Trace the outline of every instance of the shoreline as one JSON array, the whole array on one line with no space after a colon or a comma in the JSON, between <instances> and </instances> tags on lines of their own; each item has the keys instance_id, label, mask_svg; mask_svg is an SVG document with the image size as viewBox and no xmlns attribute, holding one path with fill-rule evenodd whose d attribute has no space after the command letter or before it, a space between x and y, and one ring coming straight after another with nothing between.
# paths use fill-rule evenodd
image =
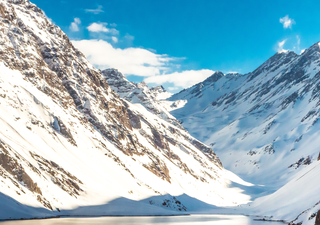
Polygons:
<instances>
[{"instance_id":1,"label":"shoreline","mask_svg":"<svg viewBox=\"0 0 320 225\"><path fill-rule=\"evenodd\" d=\"M61 215L39 218L41 217L35 218L37 217L31 218L9 219L0 219L0 223L5 222L15 221L32 220L48 220L53 219L80 218L90 218L109 217L177 217L184 216L201 215L205 215L203 214L177 214L175 215ZM274 220L263 218L259 216L249 215L243 215L241 216L251 217L254 221L267 222L276 222L286 224L290 224L286 221L282 220ZM205 214L208 215L232 215L234 216L236 214ZM256 217L255 219L253 218Z\"/></svg>"},{"instance_id":2,"label":"shoreline","mask_svg":"<svg viewBox=\"0 0 320 225\"><path fill-rule=\"evenodd\" d=\"M0 223L3 222L14 221L33 220L47 220L51 219L68 218L89 218L108 217L170 217L187 216L191 216L191 214L173 214L169 215L61 215L46 217L39 217L29 218L11 219L0 219Z\"/></svg>"},{"instance_id":3,"label":"shoreline","mask_svg":"<svg viewBox=\"0 0 320 225\"><path fill-rule=\"evenodd\" d=\"M262 218L264 219L253 219L254 221L269 222L278 222L279 223L280 222L286 224L290 224L284 220L274 220L268 219Z\"/></svg>"}]
</instances>

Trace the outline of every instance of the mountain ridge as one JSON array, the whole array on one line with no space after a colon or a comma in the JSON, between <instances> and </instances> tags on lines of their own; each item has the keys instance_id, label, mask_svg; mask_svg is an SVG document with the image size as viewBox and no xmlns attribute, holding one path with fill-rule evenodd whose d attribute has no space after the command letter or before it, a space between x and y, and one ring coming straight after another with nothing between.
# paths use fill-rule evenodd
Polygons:
<instances>
[{"instance_id":1,"label":"mountain ridge","mask_svg":"<svg viewBox=\"0 0 320 225\"><path fill-rule=\"evenodd\" d=\"M218 205L233 205L249 201L250 197L229 186L234 180L245 185L250 185L223 168L221 162L212 149L191 136L185 130L162 119L138 104L133 104L122 98L112 90L101 72L92 66L80 51L75 48L65 33L57 26L52 23L38 7L27 0L0 0L0 35L1 39L0 52L0 186L1 193L0 198L0 219L35 218L60 215L62 211L77 216L80 211L86 215L170 215L183 214L191 205L187 200L182 201L175 197L185 194L202 202ZM161 88L151 89L155 97L161 94ZM78 210L82 205L93 210L84 211ZM121 199L122 207L117 206L116 199ZM142 201L149 198L149 202Z\"/></svg>"},{"instance_id":2,"label":"mountain ridge","mask_svg":"<svg viewBox=\"0 0 320 225\"><path fill-rule=\"evenodd\" d=\"M130 82L122 73L115 69L107 69L102 71L103 76L108 82L111 88L123 98L130 102L134 104L140 104L145 107L149 111L177 127L183 129L179 122L169 113L166 106L160 103L159 99L164 99L172 95L168 92L161 86L150 88L148 86L145 82L138 83Z\"/></svg>"},{"instance_id":3,"label":"mountain ridge","mask_svg":"<svg viewBox=\"0 0 320 225\"><path fill-rule=\"evenodd\" d=\"M172 109L171 112L191 134L208 145L212 146L217 153L226 168L236 173L249 182L256 184L264 185L275 192L253 202L254 207L250 209L258 213L280 218L290 221L294 218L287 212L282 214L282 207L289 207L292 215L296 215L294 223L312 224L314 218L310 216L320 208L316 205L319 200L311 198L317 192L307 191L309 185L313 185L311 190L319 190L319 185L312 181L310 170L320 171L318 159L319 151L316 146L318 145L318 138L320 103L319 95L320 73L320 48L319 41L299 55L291 51L277 53L252 72L241 76L229 79L223 77L202 87L201 96L196 98L193 92L196 85L184 91L184 96L179 93L172 96L169 101L183 100L188 101L178 109ZM309 177L303 179L308 185L302 185L299 177ZM298 192L295 198L289 195ZM280 202L278 206L272 202ZM290 202L291 206L287 205L286 202ZM300 206L298 202L304 202ZM297 185L300 189L296 190Z\"/></svg>"}]
</instances>

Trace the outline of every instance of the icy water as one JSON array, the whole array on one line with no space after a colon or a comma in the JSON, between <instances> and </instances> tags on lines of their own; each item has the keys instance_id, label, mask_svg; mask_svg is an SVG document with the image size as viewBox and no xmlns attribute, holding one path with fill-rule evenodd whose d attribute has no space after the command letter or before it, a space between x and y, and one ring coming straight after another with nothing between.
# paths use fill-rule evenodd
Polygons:
<instances>
[{"instance_id":1,"label":"icy water","mask_svg":"<svg viewBox=\"0 0 320 225\"><path fill-rule=\"evenodd\" d=\"M218 215L193 215L191 216L185 216L163 217L106 217L84 218L65 218L53 219L39 220L17 221L12 221L4 222L0 223L2 225L183 225L187 224L198 225L258 225L278 225L284 223L276 222L254 221L254 219L250 217L242 216Z\"/></svg>"}]
</instances>

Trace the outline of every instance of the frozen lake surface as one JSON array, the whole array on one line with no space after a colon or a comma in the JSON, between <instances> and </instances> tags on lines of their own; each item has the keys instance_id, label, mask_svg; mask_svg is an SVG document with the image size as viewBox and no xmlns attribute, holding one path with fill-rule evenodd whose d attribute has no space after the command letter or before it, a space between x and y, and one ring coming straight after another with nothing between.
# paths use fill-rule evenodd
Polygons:
<instances>
[{"instance_id":1,"label":"frozen lake surface","mask_svg":"<svg viewBox=\"0 0 320 225\"><path fill-rule=\"evenodd\" d=\"M147 217L106 217L84 218L76 217L78 218L62 218L56 219L36 220L14 221L8 221L0 223L2 225L68 225L106 225L104 224L113 225L147 225L151 224L160 225L164 224L167 225L181 225L185 224L200 225L206 225L210 224L219 225L271 225L284 224L279 222L256 221L251 217L242 216L224 215L192 215L190 216L181 216Z\"/></svg>"}]
</instances>

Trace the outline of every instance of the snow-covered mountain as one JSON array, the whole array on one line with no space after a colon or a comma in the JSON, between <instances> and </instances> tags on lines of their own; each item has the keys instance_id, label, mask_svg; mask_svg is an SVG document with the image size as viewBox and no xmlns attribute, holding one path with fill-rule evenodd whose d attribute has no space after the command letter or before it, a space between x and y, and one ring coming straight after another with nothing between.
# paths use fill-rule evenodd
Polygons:
<instances>
[{"instance_id":1,"label":"snow-covered mountain","mask_svg":"<svg viewBox=\"0 0 320 225\"><path fill-rule=\"evenodd\" d=\"M295 224L304 220L304 224L314 224L314 214L319 208L320 197L316 197L320 189L320 183L316 181L317 175L320 171L319 159L320 127L319 121L320 115L320 43L316 43L300 55L290 51L278 52L253 72L244 75L215 73L205 81L172 96L167 102L184 101L184 105L177 109L172 109L172 113L192 135L212 147L219 156L224 166L249 182L256 184L264 185L267 190L265 194L276 191L275 193L257 200L251 206L251 213L272 216L290 221L295 220Z\"/></svg>"},{"instance_id":2,"label":"snow-covered mountain","mask_svg":"<svg viewBox=\"0 0 320 225\"><path fill-rule=\"evenodd\" d=\"M144 107L149 111L170 123L182 129L183 129L178 120L169 113L165 104L162 104L161 100L169 98L172 94L168 92L161 86L149 88L145 82L142 82L137 84L133 82L128 81L126 77L120 72L116 69L107 69L101 72L104 77L108 82L108 83L113 90L120 95L120 97L134 104L142 105Z\"/></svg>"},{"instance_id":3,"label":"snow-covered mountain","mask_svg":"<svg viewBox=\"0 0 320 225\"><path fill-rule=\"evenodd\" d=\"M50 22L39 8L27 0L0 0L0 199L0 219L41 217L59 215L164 215L181 213L200 206L213 207L210 205L235 205L248 202L251 198L237 187L251 185L225 169L212 149L191 136L179 124L157 101L167 94L161 87L150 89L141 84L134 84L119 78L112 80L112 74L121 76L113 69L102 73L91 65L80 51L75 48L62 30ZM112 87L116 88L119 81L117 95L108 84L107 79Z\"/></svg>"},{"instance_id":4,"label":"snow-covered mountain","mask_svg":"<svg viewBox=\"0 0 320 225\"><path fill-rule=\"evenodd\" d=\"M196 211L204 213L221 212L214 206L236 206L231 212L267 216L266 219L283 219L294 223L313 224L320 200L317 196L320 186L317 177L320 172L319 152L320 82L320 46L318 42L300 55L287 51L278 52L251 74L224 74L218 71L203 82L172 96L162 87L149 88L145 83L136 84L127 80L119 71L112 69L101 71L94 68L61 30L51 22L39 8L27 0L0 0L0 219L42 217L60 215L171 215ZM245 178L249 183L242 180L223 166ZM246 205L241 205L249 202L253 198L258 198ZM221 157L223 165L215 153Z\"/></svg>"}]
</instances>

